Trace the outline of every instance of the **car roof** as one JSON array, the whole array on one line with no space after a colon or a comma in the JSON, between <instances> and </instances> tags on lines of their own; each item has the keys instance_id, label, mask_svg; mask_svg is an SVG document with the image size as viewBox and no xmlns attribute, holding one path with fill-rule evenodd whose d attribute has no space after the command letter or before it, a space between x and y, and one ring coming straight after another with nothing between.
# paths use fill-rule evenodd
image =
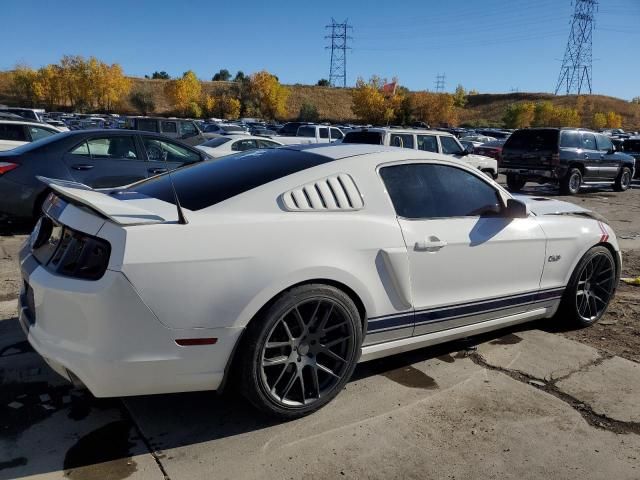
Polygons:
<instances>
[{"instance_id":1,"label":"car roof","mask_svg":"<svg viewBox=\"0 0 640 480\"><path fill-rule=\"evenodd\" d=\"M43 126L43 125L47 126L47 124L43 122L38 122L33 120L23 119L20 120L16 119L17 120L11 119L4 119L0 118L0 123L5 124L13 124L28 125Z\"/></svg>"},{"instance_id":2,"label":"car roof","mask_svg":"<svg viewBox=\"0 0 640 480\"><path fill-rule=\"evenodd\" d=\"M454 136L451 133L444 131L428 129L412 128L405 128L380 127L364 127L360 128L355 128L346 133L371 131L372 132L389 133L414 134L425 134L447 136Z\"/></svg>"},{"instance_id":3,"label":"car roof","mask_svg":"<svg viewBox=\"0 0 640 480\"><path fill-rule=\"evenodd\" d=\"M264 136L257 136L245 134L229 134L227 135L222 135L219 137L215 137L218 138L228 138L232 140L249 139L253 139L273 141L280 144L282 143L277 140L270 137Z\"/></svg>"}]
</instances>

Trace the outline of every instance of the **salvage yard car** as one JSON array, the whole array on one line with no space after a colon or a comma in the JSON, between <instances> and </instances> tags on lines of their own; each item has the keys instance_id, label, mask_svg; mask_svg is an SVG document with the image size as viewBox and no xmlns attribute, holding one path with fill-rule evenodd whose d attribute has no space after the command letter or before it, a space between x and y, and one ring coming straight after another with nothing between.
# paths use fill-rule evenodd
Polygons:
<instances>
[{"instance_id":1,"label":"salvage yard car","mask_svg":"<svg viewBox=\"0 0 640 480\"><path fill-rule=\"evenodd\" d=\"M533 128L516 130L504 144L501 154L501 162L500 173L506 174L508 187L511 191L518 192L530 181L559 185L561 193L573 195L578 193L583 185L612 185L615 191L626 191L630 186L634 174L635 160L631 155L616 151L610 138L602 134L583 129L571 128Z\"/></svg>"},{"instance_id":2,"label":"salvage yard car","mask_svg":"<svg viewBox=\"0 0 640 480\"><path fill-rule=\"evenodd\" d=\"M496 180L498 176L498 165L496 159L470 153L453 134L444 131L434 130L401 129L395 128L363 128L347 132L342 142L346 144L370 144L400 147L450 155L462 160L480 170Z\"/></svg>"},{"instance_id":3,"label":"salvage yard car","mask_svg":"<svg viewBox=\"0 0 640 480\"><path fill-rule=\"evenodd\" d=\"M218 158L240 152L254 149L275 148L283 145L272 139L262 137L240 134L242 135L229 135L212 139L202 144L194 147L203 151L213 158Z\"/></svg>"},{"instance_id":4,"label":"salvage yard car","mask_svg":"<svg viewBox=\"0 0 640 480\"><path fill-rule=\"evenodd\" d=\"M349 379L357 363L542 318L588 327L601 318L614 294L621 268L620 251L612 228L579 206L541 198L518 199L467 163L435 153L373 145L284 147L246 152L190 166L122 188L97 191L82 185L41 178L53 191L43 207L44 214L19 255L23 280L18 318L33 347L57 373L101 397L220 389L226 380L238 382L245 396L257 407L279 418L295 418L315 411L336 396Z\"/></svg>"},{"instance_id":5,"label":"salvage yard car","mask_svg":"<svg viewBox=\"0 0 640 480\"><path fill-rule=\"evenodd\" d=\"M61 133L0 153L0 218L37 219L40 215L42 205L50 190L35 177L41 175L82 183L90 187L101 188L124 185L192 163L211 158L205 153L157 134L127 130L105 130L80 130Z\"/></svg>"}]
</instances>

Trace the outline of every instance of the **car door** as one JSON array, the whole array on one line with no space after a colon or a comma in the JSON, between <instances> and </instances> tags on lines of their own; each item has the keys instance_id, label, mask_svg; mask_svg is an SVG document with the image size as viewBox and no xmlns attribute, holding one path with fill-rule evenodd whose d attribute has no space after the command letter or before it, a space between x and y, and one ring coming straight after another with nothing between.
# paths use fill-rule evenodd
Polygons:
<instances>
[{"instance_id":1,"label":"car door","mask_svg":"<svg viewBox=\"0 0 640 480\"><path fill-rule=\"evenodd\" d=\"M147 175L151 176L158 175L185 165L201 161L203 156L199 153L173 141L147 135L140 135L143 150L147 159L146 166Z\"/></svg>"},{"instance_id":2,"label":"car door","mask_svg":"<svg viewBox=\"0 0 640 480\"><path fill-rule=\"evenodd\" d=\"M596 145L600 155L599 176L601 178L612 180L616 178L618 174L620 166L620 162L615 153L612 141L606 136L602 134L596 134Z\"/></svg>"},{"instance_id":3,"label":"car door","mask_svg":"<svg viewBox=\"0 0 640 480\"><path fill-rule=\"evenodd\" d=\"M584 170L583 177L585 181L596 180L600 179L601 177L600 169L601 165L600 153L597 148L595 135L590 132L581 132L582 142L582 151Z\"/></svg>"},{"instance_id":4,"label":"car door","mask_svg":"<svg viewBox=\"0 0 640 480\"><path fill-rule=\"evenodd\" d=\"M505 217L501 193L480 175L453 165L422 162L409 162L380 167L380 174L394 206L407 248L415 316L414 336L525 312L531 308L537 297L545 259L546 237L534 217L515 219Z\"/></svg>"},{"instance_id":5,"label":"car door","mask_svg":"<svg viewBox=\"0 0 640 480\"><path fill-rule=\"evenodd\" d=\"M120 134L112 134L108 135L97 135L86 139L73 147L63 156L63 160L67 167L73 180L95 188L105 188L126 185L147 178L146 163L137 148L134 135Z\"/></svg>"}]
</instances>

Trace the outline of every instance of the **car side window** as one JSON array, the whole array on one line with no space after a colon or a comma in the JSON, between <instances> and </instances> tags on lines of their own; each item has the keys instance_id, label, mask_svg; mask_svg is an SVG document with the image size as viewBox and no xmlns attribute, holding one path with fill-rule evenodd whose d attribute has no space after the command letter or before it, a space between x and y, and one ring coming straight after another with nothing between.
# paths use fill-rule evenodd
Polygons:
<instances>
[{"instance_id":1,"label":"car side window","mask_svg":"<svg viewBox=\"0 0 640 480\"><path fill-rule=\"evenodd\" d=\"M319 131L319 137L324 139L328 138L328 128L324 127L322 127L318 129Z\"/></svg>"},{"instance_id":2,"label":"car side window","mask_svg":"<svg viewBox=\"0 0 640 480\"><path fill-rule=\"evenodd\" d=\"M579 132L569 131L561 131L560 143L560 147L567 148L582 148L581 141L581 137Z\"/></svg>"},{"instance_id":3,"label":"car side window","mask_svg":"<svg viewBox=\"0 0 640 480\"><path fill-rule=\"evenodd\" d=\"M163 161L185 163L193 163L201 160L201 157L196 153L182 146L175 143L150 137L143 137L143 142L147 155L148 160L153 161Z\"/></svg>"},{"instance_id":4,"label":"car side window","mask_svg":"<svg viewBox=\"0 0 640 480\"><path fill-rule=\"evenodd\" d=\"M147 131L152 132L158 132L158 122L157 120L149 119L138 119L136 120L137 126L137 130Z\"/></svg>"},{"instance_id":5,"label":"car side window","mask_svg":"<svg viewBox=\"0 0 640 480\"><path fill-rule=\"evenodd\" d=\"M432 135L417 135L417 145L419 150L427 151L432 152L438 153L438 147L437 140L436 136Z\"/></svg>"},{"instance_id":6,"label":"car side window","mask_svg":"<svg viewBox=\"0 0 640 480\"><path fill-rule=\"evenodd\" d=\"M259 148L263 149L272 148L276 148L280 145L274 142L266 140L257 140Z\"/></svg>"},{"instance_id":7,"label":"car side window","mask_svg":"<svg viewBox=\"0 0 640 480\"><path fill-rule=\"evenodd\" d=\"M413 134L391 134L390 139L390 146L413 149L414 147Z\"/></svg>"},{"instance_id":8,"label":"car side window","mask_svg":"<svg viewBox=\"0 0 640 480\"><path fill-rule=\"evenodd\" d=\"M78 145L69 152L70 154L74 155L90 157L88 146L86 141L83 141L82 143Z\"/></svg>"},{"instance_id":9,"label":"car side window","mask_svg":"<svg viewBox=\"0 0 640 480\"><path fill-rule=\"evenodd\" d=\"M445 136L441 136L440 139L443 154L456 155L463 153L463 149L453 137Z\"/></svg>"},{"instance_id":10,"label":"car side window","mask_svg":"<svg viewBox=\"0 0 640 480\"><path fill-rule=\"evenodd\" d=\"M613 143L607 136L600 134L596 136L598 150L603 151L608 151L613 150Z\"/></svg>"},{"instance_id":11,"label":"car side window","mask_svg":"<svg viewBox=\"0 0 640 480\"><path fill-rule=\"evenodd\" d=\"M231 148L234 151L244 151L258 148L258 147L255 140L249 139L246 139L237 141L233 144Z\"/></svg>"},{"instance_id":12,"label":"car side window","mask_svg":"<svg viewBox=\"0 0 640 480\"><path fill-rule=\"evenodd\" d=\"M582 149L596 150L596 146L595 135L591 133L587 133L583 132L582 135Z\"/></svg>"},{"instance_id":13,"label":"car side window","mask_svg":"<svg viewBox=\"0 0 640 480\"><path fill-rule=\"evenodd\" d=\"M331 138L334 139L342 139L343 137L343 133L342 135L341 131L336 128L331 128Z\"/></svg>"},{"instance_id":14,"label":"car side window","mask_svg":"<svg viewBox=\"0 0 640 480\"><path fill-rule=\"evenodd\" d=\"M498 192L484 180L460 168L444 165L421 163L414 163L382 167L380 173L398 216L410 219L430 219L460 217L471 217L498 213L502 205Z\"/></svg>"},{"instance_id":15,"label":"car side window","mask_svg":"<svg viewBox=\"0 0 640 480\"><path fill-rule=\"evenodd\" d=\"M194 136L198 134L198 130L192 122L187 122L184 121L180 122L180 135L183 137L189 137Z\"/></svg>"},{"instance_id":16,"label":"car side window","mask_svg":"<svg viewBox=\"0 0 640 480\"><path fill-rule=\"evenodd\" d=\"M44 138L48 137L57 133L59 133L48 129L37 127L30 126L29 128L28 126L29 131L32 141L35 141Z\"/></svg>"},{"instance_id":17,"label":"car side window","mask_svg":"<svg viewBox=\"0 0 640 480\"><path fill-rule=\"evenodd\" d=\"M26 135L23 125L17 124L19 125L5 124L0 124L0 140L22 141L24 142L28 141Z\"/></svg>"},{"instance_id":18,"label":"car side window","mask_svg":"<svg viewBox=\"0 0 640 480\"><path fill-rule=\"evenodd\" d=\"M132 136L114 136L116 137L95 138L87 140L87 143L90 156L97 159L101 158L108 159L127 159L136 160L138 157L136 151L134 140Z\"/></svg>"},{"instance_id":19,"label":"car side window","mask_svg":"<svg viewBox=\"0 0 640 480\"><path fill-rule=\"evenodd\" d=\"M161 124L161 128L163 133L177 133L177 127L176 122L168 121L162 121Z\"/></svg>"}]
</instances>

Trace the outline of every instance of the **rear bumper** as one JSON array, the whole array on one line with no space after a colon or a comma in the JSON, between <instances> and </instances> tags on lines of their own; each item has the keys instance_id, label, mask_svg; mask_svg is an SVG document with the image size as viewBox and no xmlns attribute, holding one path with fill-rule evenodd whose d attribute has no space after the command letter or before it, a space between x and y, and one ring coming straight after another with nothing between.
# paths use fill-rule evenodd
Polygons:
<instances>
[{"instance_id":1,"label":"rear bumper","mask_svg":"<svg viewBox=\"0 0 640 480\"><path fill-rule=\"evenodd\" d=\"M559 180L563 176L561 169L539 169L511 167L501 167L498 172L505 175L510 174L515 174L523 177L532 178L538 178L552 180Z\"/></svg>"},{"instance_id":2,"label":"rear bumper","mask_svg":"<svg viewBox=\"0 0 640 480\"><path fill-rule=\"evenodd\" d=\"M170 329L162 325L140 298L122 272L109 271L98 281L75 280L53 274L38 264L25 246L21 254L21 265L24 282L19 299L19 321L33 347L55 371L70 381L83 384L97 397L123 396L217 389L223 380L225 369L241 330L229 328L199 329ZM179 346L175 340L185 338L217 338L214 345Z\"/></svg>"}]
</instances>

